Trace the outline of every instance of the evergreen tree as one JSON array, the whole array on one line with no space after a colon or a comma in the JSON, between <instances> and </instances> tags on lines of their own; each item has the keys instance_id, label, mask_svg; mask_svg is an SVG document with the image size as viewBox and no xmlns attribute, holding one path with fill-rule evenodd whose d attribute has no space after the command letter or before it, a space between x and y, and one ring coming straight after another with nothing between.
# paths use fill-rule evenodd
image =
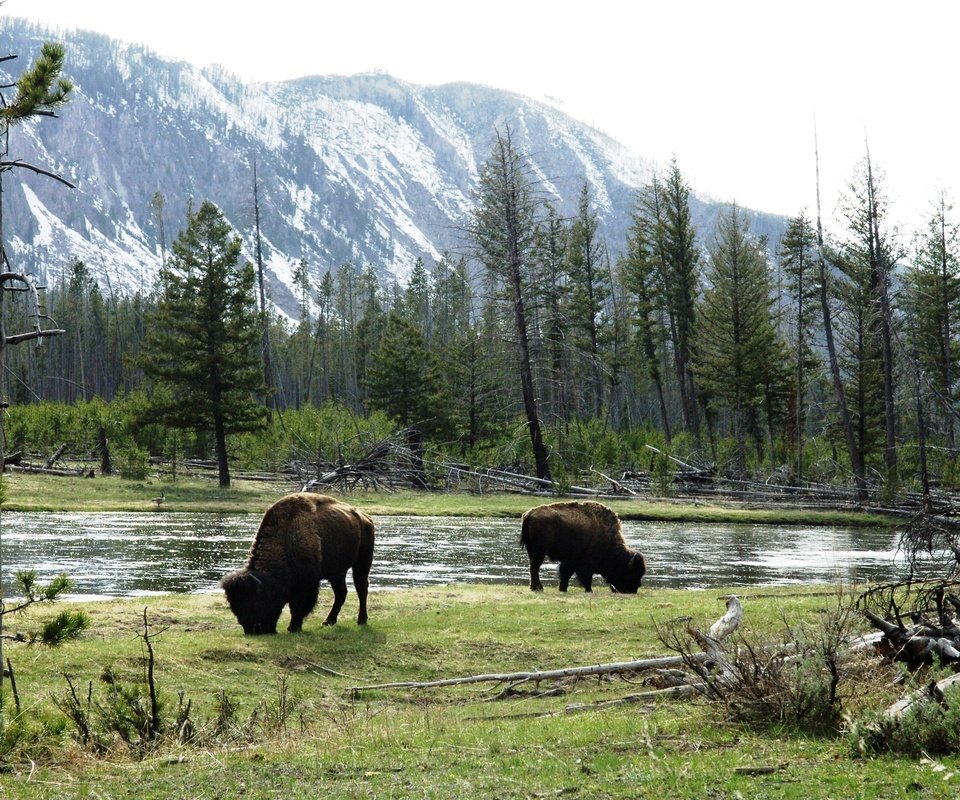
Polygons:
<instances>
[{"instance_id":1,"label":"evergreen tree","mask_svg":"<svg viewBox=\"0 0 960 800\"><path fill-rule=\"evenodd\" d=\"M369 406L383 411L405 429L415 425L428 435L446 429L449 400L441 374L439 362L428 350L423 336L417 326L396 311L391 311L387 316L385 327L377 348L372 354L366 380Z\"/></svg>"},{"instance_id":2,"label":"evergreen tree","mask_svg":"<svg viewBox=\"0 0 960 800\"><path fill-rule=\"evenodd\" d=\"M554 207L548 204L544 218L537 227L534 246L535 260L535 272L534 281L539 289L540 302L536 308L539 318L537 327L541 332L544 343L547 368L547 379L542 393L544 414L559 423L561 432L564 424L569 418L567 385L571 384L566 330L568 322L566 313L569 284L567 269L567 252L568 230Z\"/></svg>"},{"instance_id":3,"label":"evergreen tree","mask_svg":"<svg viewBox=\"0 0 960 800\"><path fill-rule=\"evenodd\" d=\"M168 400L155 409L170 427L214 433L220 485L228 488L230 481L226 436L232 433L255 430L265 425L266 411L256 396L265 390L260 349L263 328L254 297L255 273L250 263L240 264L241 243L215 204L204 202L196 213L188 213L187 226L174 243L168 265L161 271L161 294L155 311L151 314L142 362L147 375L169 390Z\"/></svg>"},{"instance_id":4,"label":"evergreen tree","mask_svg":"<svg viewBox=\"0 0 960 800\"><path fill-rule=\"evenodd\" d=\"M922 235L912 263L905 273L905 295L904 304L919 367L927 377L936 398L945 442L953 460L956 444L954 408L957 394L957 383L960 378L960 350L957 343L957 327L960 314L960 227L949 218L952 207L942 193Z\"/></svg>"},{"instance_id":5,"label":"evergreen tree","mask_svg":"<svg viewBox=\"0 0 960 800\"><path fill-rule=\"evenodd\" d=\"M662 345L663 333L656 321L657 310L662 306L661 292L662 284L657 266L655 243L650 241L651 225L641 212L634 215L632 226L628 234L625 249L619 261L619 273L633 303L632 323L637 351L647 375L654 385L663 432L667 443L671 441L672 433L661 369L660 349Z\"/></svg>"},{"instance_id":6,"label":"evergreen tree","mask_svg":"<svg viewBox=\"0 0 960 800\"><path fill-rule=\"evenodd\" d=\"M409 281L403 296L403 306L406 317L418 327L428 346L432 337L431 325L430 294L429 276L422 258L417 258L414 264Z\"/></svg>"},{"instance_id":7,"label":"evergreen tree","mask_svg":"<svg viewBox=\"0 0 960 800\"><path fill-rule=\"evenodd\" d=\"M366 374L372 354L377 350L386 322L385 302L379 279L372 265L367 264L361 271L356 284L357 302L360 308L359 319L355 327L357 391L357 404L362 407L366 383Z\"/></svg>"},{"instance_id":8,"label":"evergreen tree","mask_svg":"<svg viewBox=\"0 0 960 800\"><path fill-rule=\"evenodd\" d=\"M0 119L7 123L15 123L39 115L52 115L54 111L68 101L73 88L72 83L62 76L65 59L65 48L57 43L44 43L41 48L41 52L31 68L21 74L16 83L16 94L13 100L0 108Z\"/></svg>"},{"instance_id":9,"label":"evergreen tree","mask_svg":"<svg viewBox=\"0 0 960 800\"><path fill-rule=\"evenodd\" d=\"M528 292L533 259L531 253L536 229L537 203L534 195L526 157L515 147L509 129L504 133L497 132L493 151L482 169L478 196L472 224L472 231L479 255L491 279L505 287L513 313L513 340L516 350L522 400L535 461L537 477L550 479L550 471L534 383L528 327Z\"/></svg>"},{"instance_id":10,"label":"evergreen tree","mask_svg":"<svg viewBox=\"0 0 960 800\"><path fill-rule=\"evenodd\" d=\"M334 317L337 328L333 394L359 414L363 406L359 401L357 312L355 296L356 292L357 268L350 262L345 262L337 271L334 298Z\"/></svg>"},{"instance_id":11,"label":"evergreen tree","mask_svg":"<svg viewBox=\"0 0 960 800\"><path fill-rule=\"evenodd\" d=\"M737 446L736 473L742 478L746 473L746 443L752 419L764 401L770 372L778 357L776 330L771 302L771 289L764 250L761 243L748 237L748 221L735 205L719 217L715 241L709 249L708 287L699 306L696 364L698 380L716 405L726 408L732 413L734 434Z\"/></svg>"},{"instance_id":12,"label":"evergreen tree","mask_svg":"<svg viewBox=\"0 0 960 800\"><path fill-rule=\"evenodd\" d=\"M806 401L811 374L817 363L811 344L816 336L816 324L817 315L816 240L812 222L802 213L790 220L781 240L780 251L780 262L785 274L791 301L794 343L793 353L794 381L793 413L790 428L796 451L796 475L799 482L803 476L803 440L807 410Z\"/></svg>"},{"instance_id":13,"label":"evergreen tree","mask_svg":"<svg viewBox=\"0 0 960 800\"><path fill-rule=\"evenodd\" d=\"M311 403L322 404L331 400L331 383L330 372L333 361L333 346L334 340L331 332L333 328L331 317L333 312L334 284L332 273L327 269L321 282L317 295L317 317L307 374L306 400Z\"/></svg>"},{"instance_id":14,"label":"evergreen tree","mask_svg":"<svg viewBox=\"0 0 960 800\"><path fill-rule=\"evenodd\" d=\"M673 346L674 363L680 395L685 427L699 442L700 428L697 400L698 394L693 371L693 350L696 302L699 292L699 255L689 202L690 189L674 157L662 184L654 184L648 195L647 204L655 209L657 251Z\"/></svg>"},{"instance_id":15,"label":"evergreen tree","mask_svg":"<svg viewBox=\"0 0 960 800\"><path fill-rule=\"evenodd\" d=\"M857 366L860 377L879 380L881 393L881 429L883 433L884 477L885 490L892 495L897 487L897 438L894 387L893 338L893 314L891 304L890 274L900 255L891 232L885 229L886 200L868 154L860 166L851 185L845 208L849 233L843 257L848 274L856 285L854 296L864 306L854 311L856 323L862 326L856 334L868 338L856 343L857 353L867 360L879 359L879 374L869 378L870 365ZM865 386L862 390L867 394L873 394L873 387ZM865 414L860 424L868 424L869 418ZM872 437L864 433L864 442Z\"/></svg>"},{"instance_id":16,"label":"evergreen tree","mask_svg":"<svg viewBox=\"0 0 960 800\"><path fill-rule=\"evenodd\" d=\"M574 347L586 359L586 366L579 384L587 393L581 412L596 417L600 416L603 404L603 366L601 358L601 332L604 326L602 318L606 302L610 295L609 274L604 268L605 251L599 233L598 215L591 208L588 183L584 180L580 193L577 214L570 227L566 250L569 285L569 298L567 316Z\"/></svg>"}]
</instances>

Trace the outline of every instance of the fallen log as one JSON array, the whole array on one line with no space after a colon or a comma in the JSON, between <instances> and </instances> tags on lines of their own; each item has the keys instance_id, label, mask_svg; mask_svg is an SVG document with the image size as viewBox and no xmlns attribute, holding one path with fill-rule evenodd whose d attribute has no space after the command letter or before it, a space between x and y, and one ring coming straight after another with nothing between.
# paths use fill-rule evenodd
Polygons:
<instances>
[{"instance_id":1,"label":"fallen log","mask_svg":"<svg viewBox=\"0 0 960 800\"><path fill-rule=\"evenodd\" d=\"M593 666L570 667L552 670L481 674L421 682L405 681L365 685L350 687L355 698L360 692L387 689L422 689L446 687L484 682L512 683L537 681L625 672L632 672L680 666L684 663L683 656L659 656L639 660L592 665Z\"/></svg>"},{"instance_id":2,"label":"fallen log","mask_svg":"<svg viewBox=\"0 0 960 800\"><path fill-rule=\"evenodd\" d=\"M712 624L708 632L709 637L715 641L719 642L731 634L739 625L742 620L743 614L743 608L738 596L730 594L719 598L726 601L727 609L725 613L722 617Z\"/></svg>"},{"instance_id":3,"label":"fallen log","mask_svg":"<svg viewBox=\"0 0 960 800\"><path fill-rule=\"evenodd\" d=\"M912 668L932 664L935 656L942 664L955 664L960 662L960 641L943 635L944 629L924 623L908 627L890 622L868 609L864 609L864 615L883 635L877 646L878 650L892 659L906 662ZM948 629L954 627L949 624Z\"/></svg>"},{"instance_id":4,"label":"fallen log","mask_svg":"<svg viewBox=\"0 0 960 800\"><path fill-rule=\"evenodd\" d=\"M52 468L54 464L62 455L68 447L68 443L63 443L44 464L44 469L48 470Z\"/></svg>"},{"instance_id":5,"label":"fallen log","mask_svg":"<svg viewBox=\"0 0 960 800\"><path fill-rule=\"evenodd\" d=\"M620 698L592 703L570 704L564 708L564 714L570 714L596 710L603 710L607 708L633 703L666 699L687 699L695 696L702 687L692 683L687 683L675 686L626 695Z\"/></svg>"},{"instance_id":6,"label":"fallen log","mask_svg":"<svg viewBox=\"0 0 960 800\"><path fill-rule=\"evenodd\" d=\"M900 721L905 714L915 708L932 701L942 703L944 699L944 691L952 686L960 685L960 674L956 674L935 683L931 683L924 687L909 694L886 709L883 716L887 720L896 722Z\"/></svg>"},{"instance_id":7,"label":"fallen log","mask_svg":"<svg viewBox=\"0 0 960 800\"><path fill-rule=\"evenodd\" d=\"M64 477L75 477L79 476L88 477L95 477L95 472L93 468L84 467L72 469L48 468L26 464L15 464L8 467L12 471L26 473L32 473Z\"/></svg>"}]
</instances>

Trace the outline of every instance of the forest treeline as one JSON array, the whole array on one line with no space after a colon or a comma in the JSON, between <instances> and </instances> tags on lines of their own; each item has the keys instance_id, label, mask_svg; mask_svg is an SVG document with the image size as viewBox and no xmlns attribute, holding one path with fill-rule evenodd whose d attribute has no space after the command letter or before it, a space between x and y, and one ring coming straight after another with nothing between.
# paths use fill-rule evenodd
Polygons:
<instances>
[{"instance_id":1,"label":"forest treeline","mask_svg":"<svg viewBox=\"0 0 960 800\"><path fill-rule=\"evenodd\" d=\"M267 366L258 400L269 412L249 431L229 436L230 456L251 467L298 457L333 462L361 454L364 447L395 430L412 431L437 461L506 466L561 482L582 469L656 470L688 463L727 477L759 479L789 485L829 481L852 487L863 496L956 484L955 397L959 371L957 229L947 198L939 197L921 233L906 248L888 220L886 194L868 158L858 165L843 206L843 228L823 233L818 213L797 213L778 242L751 235L747 213L730 204L711 231L697 231L691 219L689 186L675 160L636 194L632 228L625 242L606 242L586 180L575 216L563 219L544 197L508 130L500 134L484 169L461 255L413 263L407 285L384 286L375 264L345 263L312 281L315 270L302 261L294 273L299 318L258 313L257 284L244 284L257 332L258 359ZM43 449L68 438L93 447L104 426L131 464L142 466L147 456L210 456L212 436L170 426L170 418L153 412L157 377L147 368L174 272L185 267L174 252L151 291L124 295L97 284L88 265L79 262L46 292L46 310L67 333L39 348L15 348L7 352L7 448ZM12 320L19 311L14 301L4 311Z\"/></svg>"}]
</instances>

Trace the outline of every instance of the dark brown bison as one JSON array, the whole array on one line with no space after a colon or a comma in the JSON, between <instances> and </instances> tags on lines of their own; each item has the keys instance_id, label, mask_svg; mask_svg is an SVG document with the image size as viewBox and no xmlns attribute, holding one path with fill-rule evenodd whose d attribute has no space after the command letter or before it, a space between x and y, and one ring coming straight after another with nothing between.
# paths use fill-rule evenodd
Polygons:
<instances>
[{"instance_id":1,"label":"dark brown bison","mask_svg":"<svg viewBox=\"0 0 960 800\"><path fill-rule=\"evenodd\" d=\"M527 549L530 563L530 589L541 592L543 588L538 572L545 558L559 562L559 591L566 592L570 578L575 574L587 593L591 591L593 574L600 574L610 585L613 590L624 593L636 593L645 572L645 562L642 554L627 547L622 537L619 518L613 510L603 504L587 501L568 501L536 506L522 516L521 544Z\"/></svg>"},{"instance_id":2,"label":"dark brown bison","mask_svg":"<svg viewBox=\"0 0 960 800\"><path fill-rule=\"evenodd\" d=\"M224 577L221 583L232 611L247 634L276 634L276 625L285 604L289 603L291 617L288 630L294 632L301 631L304 618L313 610L317 601L320 580L328 580L334 592L334 603L323 625L334 625L347 596L346 573L351 568L359 604L358 625L367 623L368 578L374 551L374 525L366 514L332 497L310 493L296 493L285 496L268 508L257 531L246 566Z\"/></svg>"}]
</instances>

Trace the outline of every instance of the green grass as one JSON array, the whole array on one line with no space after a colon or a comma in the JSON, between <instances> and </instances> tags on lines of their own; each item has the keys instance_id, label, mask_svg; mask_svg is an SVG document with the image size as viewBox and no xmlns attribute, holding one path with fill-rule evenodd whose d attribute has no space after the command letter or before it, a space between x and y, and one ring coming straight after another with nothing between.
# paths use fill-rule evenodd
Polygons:
<instances>
[{"instance_id":1,"label":"green grass","mask_svg":"<svg viewBox=\"0 0 960 800\"><path fill-rule=\"evenodd\" d=\"M507 699L491 699L502 687L485 684L430 690L379 690L353 696L352 686L402 680L423 680L477 673L547 669L664 654L654 624L685 615L702 627L721 614L723 593L642 589L636 597L583 591L532 593L518 586L453 586L372 594L368 627L355 625L356 600L352 592L337 627L319 625L331 594L325 589L302 634L245 638L220 596L175 595L78 605L94 622L80 640L52 650L7 643L22 701L32 717L58 717L50 697L66 692L64 673L71 675L84 697L91 681L95 700L105 702L110 689L100 678L106 668L124 684L142 681L144 656L140 632L145 608L154 631L158 682L168 715L176 708L178 691L192 702L192 717L205 742L199 745L166 743L140 757L118 742L99 759L83 749L67 734L49 734L6 755L0 774L0 797L221 798L247 797L576 798L955 798L960 782L956 757L933 763L891 758L859 759L845 738L813 738L788 729L750 730L727 724L705 703L673 701L616 706L577 714L563 713L568 704L614 699L641 689L621 677L547 683ZM781 616L813 622L837 600L832 590L740 590L746 610L745 633L779 630ZM217 738L210 735L221 689L236 705L233 730L252 734ZM901 689L862 687L851 713L888 703ZM55 613L49 607L10 627L25 626ZM738 768L776 767L770 774L744 774ZM287 715L279 714L284 687L288 694Z\"/></svg>"},{"instance_id":2,"label":"green grass","mask_svg":"<svg viewBox=\"0 0 960 800\"><path fill-rule=\"evenodd\" d=\"M221 490L215 480L194 478L172 482L155 478L142 481L129 481L114 477L81 478L15 473L5 476L6 496L3 509L15 511L71 511L76 512L133 511L154 512L158 509L152 498L164 494L163 511L261 513L280 496L301 488L293 483L260 482L236 480L229 490ZM805 510L774 506L761 508L734 504L677 503L641 498L603 500L624 519L639 520L864 526L889 526L894 520L882 514L853 511ZM531 507L557 498L502 493L470 494L462 492L360 492L343 496L346 500L375 515L482 516L516 518Z\"/></svg>"}]
</instances>

